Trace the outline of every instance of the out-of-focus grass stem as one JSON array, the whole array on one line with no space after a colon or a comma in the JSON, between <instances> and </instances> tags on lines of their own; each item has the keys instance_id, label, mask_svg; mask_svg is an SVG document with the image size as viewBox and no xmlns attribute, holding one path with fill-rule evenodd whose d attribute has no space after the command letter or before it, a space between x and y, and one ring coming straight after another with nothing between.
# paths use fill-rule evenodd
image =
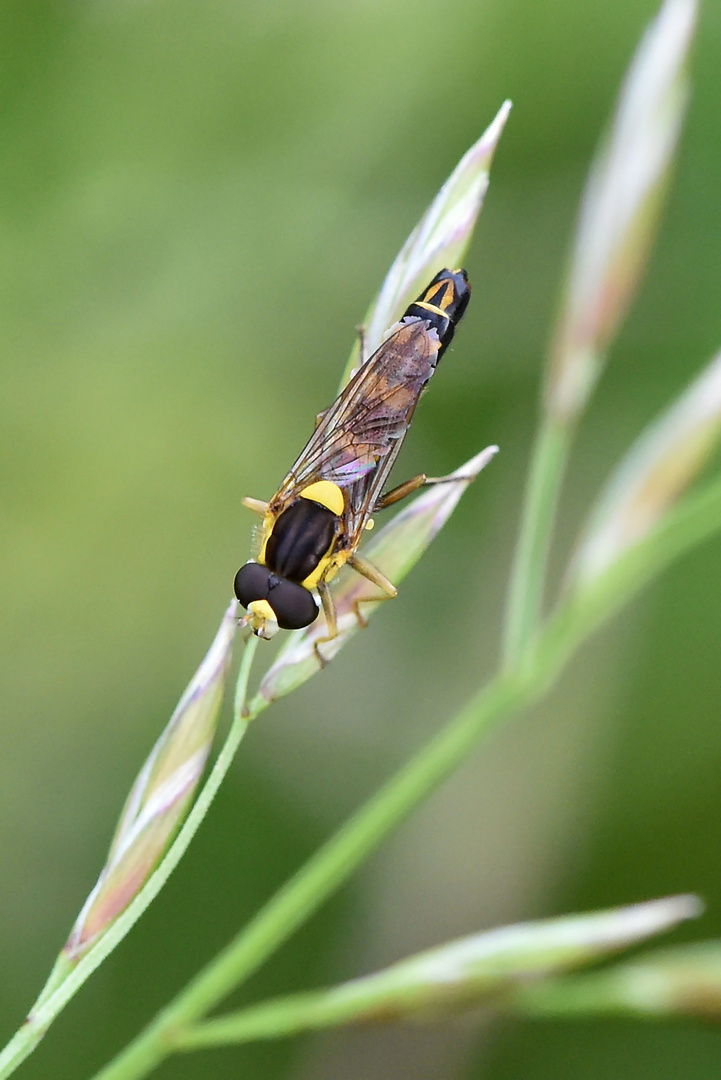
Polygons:
<instances>
[{"instance_id":1,"label":"out-of-focus grass stem","mask_svg":"<svg viewBox=\"0 0 721 1080\"><path fill-rule=\"evenodd\" d=\"M483 1002L503 1006L513 989L588 965L702 914L703 907L696 896L682 895L607 910L507 926L458 939L405 958L381 970L332 987L267 1001L193 1025L177 1035L176 1049L189 1050L284 1036L304 1031L362 1022L387 1022L411 1018L425 1020L458 1012ZM718 978L717 958L711 972Z\"/></svg>"},{"instance_id":2,"label":"out-of-focus grass stem","mask_svg":"<svg viewBox=\"0 0 721 1080\"><path fill-rule=\"evenodd\" d=\"M688 96L685 64L697 17L695 0L666 0L637 49L620 94L608 137L600 144L587 181L575 236L561 312L550 353L543 399L543 410L531 464L519 538L508 594L503 658L507 668L518 662L536 634L541 616L547 562L560 490L574 432L605 365L607 353L637 290L654 238Z\"/></svg>"},{"instance_id":3,"label":"out-of-focus grass stem","mask_svg":"<svg viewBox=\"0 0 721 1080\"><path fill-rule=\"evenodd\" d=\"M541 422L533 452L518 542L509 587L504 644L504 662L506 668L512 668L519 660L537 632L541 617L547 564L556 512L572 438L568 425L547 414Z\"/></svg>"},{"instance_id":4,"label":"out-of-focus grass stem","mask_svg":"<svg viewBox=\"0 0 721 1080\"><path fill-rule=\"evenodd\" d=\"M574 1018L617 1016L635 1019L659 1020L674 1017L693 1017L718 1024L721 1014L721 942L717 939L657 950L593 973L546 978L517 988L509 998L510 1009L519 1015L550 1019L555 1017Z\"/></svg>"}]
</instances>

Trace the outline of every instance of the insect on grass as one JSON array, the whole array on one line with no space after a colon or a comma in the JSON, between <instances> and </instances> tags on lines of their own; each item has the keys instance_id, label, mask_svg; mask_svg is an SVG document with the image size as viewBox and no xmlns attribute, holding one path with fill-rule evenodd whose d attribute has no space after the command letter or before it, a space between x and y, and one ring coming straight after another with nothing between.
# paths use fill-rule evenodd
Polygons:
<instances>
[{"instance_id":1,"label":"insect on grass","mask_svg":"<svg viewBox=\"0 0 721 1080\"><path fill-rule=\"evenodd\" d=\"M357 551L364 531L373 527L373 514L395 503L422 486L447 480L419 474L383 494L383 487L403 443L419 400L471 299L465 270L441 269L376 351L360 367L332 405L319 415L315 431L269 503L247 498L243 504L262 517L257 556L240 568L235 579L235 595L248 612L242 621L259 637L270 639L281 629L300 629L314 622L322 605L328 633L316 643L316 656L323 662L318 645L337 637L337 618L329 583L346 563L380 589L379 600L397 596L395 585ZM363 626L363 616L356 604L355 615Z\"/></svg>"}]
</instances>

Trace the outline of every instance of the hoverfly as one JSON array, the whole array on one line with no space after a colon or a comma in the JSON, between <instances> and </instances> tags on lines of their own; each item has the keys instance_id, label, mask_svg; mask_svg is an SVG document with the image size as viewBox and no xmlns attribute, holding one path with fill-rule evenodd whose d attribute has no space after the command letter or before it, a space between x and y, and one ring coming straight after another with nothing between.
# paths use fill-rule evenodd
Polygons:
<instances>
[{"instance_id":1,"label":"hoverfly","mask_svg":"<svg viewBox=\"0 0 721 1080\"><path fill-rule=\"evenodd\" d=\"M313 434L270 502L246 498L243 504L263 518L258 538L258 555L239 569L234 582L235 594L248 613L241 622L257 635L268 640L280 629L300 629L313 623L320 610L313 591L318 593L328 629L318 644L337 637L337 618L329 583L345 563L380 589L380 600L398 595L393 584L357 551L364 530L373 527L372 515L426 484L443 482L420 474L383 494L382 490L408 430L419 399L469 302L471 292L464 270L441 270L376 350L360 367L330 407L320 414ZM364 621L356 605L356 615L362 626Z\"/></svg>"}]
</instances>

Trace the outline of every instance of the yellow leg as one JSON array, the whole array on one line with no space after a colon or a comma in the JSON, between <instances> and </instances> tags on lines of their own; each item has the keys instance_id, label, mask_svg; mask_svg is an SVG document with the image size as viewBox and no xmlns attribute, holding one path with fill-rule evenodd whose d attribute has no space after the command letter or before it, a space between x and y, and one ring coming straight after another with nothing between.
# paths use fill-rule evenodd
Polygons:
<instances>
[{"instance_id":1,"label":"yellow leg","mask_svg":"<svg viewBox=\"0 0 721 1080\"><path fill-rule=\"evenodd\" d=\"M380 589L384 595L366 598L356 601L354 605L354 612L359 626L364 629L367 625L367 621L360 610L360 603L383 601L397 597L397 589L381 571L361 555L356 553L348 559L348 565Z\"/></svg>"},{"instance_id":2,"label":"yellow leg","mask_svg":"<svg viewBox=\"0 0 721 1080\"><path fill-rule=\"evenodd\" d=\"M457 477L451 476L436 478L427 476L421 473L392 489L380 497L374 508L374 512L394 504L412 493L421 487L457 481Z\"/></svg>"},{"instance_id":3,"label":"yellow leg","mask_svg":"<svg viewBox=\"0 0 721 1080\"><path fill-rule=\"evenodd\" d=\"M321 667L325 667L328 662L323 656L319 649L319 645L334 640L338 634L336 610L332 594L328 585L324 582L320 582L317 587L321 600L328 633L314 643L314 651L319 663Z\"/></svg>"},{"instance_id":4,"label":"yellow leg","mask_svg":"<svg viewBox=\"0 0 721 1080\"><path fill-rule=\"evenodd\" d=\"M242 500L243 505L262 518L265 517L268 507L268 503L249 497L244 497Z\"/></svg>"},{"instance_id":5,"label":"yellow leg","mask_svg":"<svg viewBox=\"0 0 721 1080\"><path fill-rule=\"evenodd\" d=\"M360 603L377 602L397 597L397 589L381 571L362 556L356 553L348 559L348 565L380 589L383 595L365 598L355 601L353 609L358 625L362 628L367 627L367 621L360 610ZM320 666L325 667L329 661L325 659L320 651L319 646L336 638L338 634L337 614L331 590L325 582L320 582L317 587L321 600L328 633L314 642L314 650Z\"/></svg>"}]
</instances>

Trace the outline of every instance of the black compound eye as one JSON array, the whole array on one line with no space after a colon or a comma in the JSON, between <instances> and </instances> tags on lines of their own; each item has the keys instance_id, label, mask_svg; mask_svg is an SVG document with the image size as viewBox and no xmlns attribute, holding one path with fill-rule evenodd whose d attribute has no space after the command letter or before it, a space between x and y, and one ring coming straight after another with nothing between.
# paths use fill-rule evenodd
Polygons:
<instances>
[{"instance_id":1,"label":"black compound eye","mask_svg":"<svg viewBox=\"0 0 721 1080\"><path fill-rule=\"evenodd\" d=\"M275 582L266 598L275 613L279 628L289 630L302 628L311 624L316 618L318 614L318 608L311 593L303 587L287 580L275 578Z\"/></svg>"},{"instance_id":2,"label":"black compound eye","mask_svg":"<svg viewBox=\"0 0 721 1080\"><path fill-rule=\"evenodd\" d=\"M271 571L265 566L258 563L248 562L237 572L234 582L234 589L237 599L246 609L251 602L258 600L267 599L270 586Z\"/></svg>"}]
</instances>

